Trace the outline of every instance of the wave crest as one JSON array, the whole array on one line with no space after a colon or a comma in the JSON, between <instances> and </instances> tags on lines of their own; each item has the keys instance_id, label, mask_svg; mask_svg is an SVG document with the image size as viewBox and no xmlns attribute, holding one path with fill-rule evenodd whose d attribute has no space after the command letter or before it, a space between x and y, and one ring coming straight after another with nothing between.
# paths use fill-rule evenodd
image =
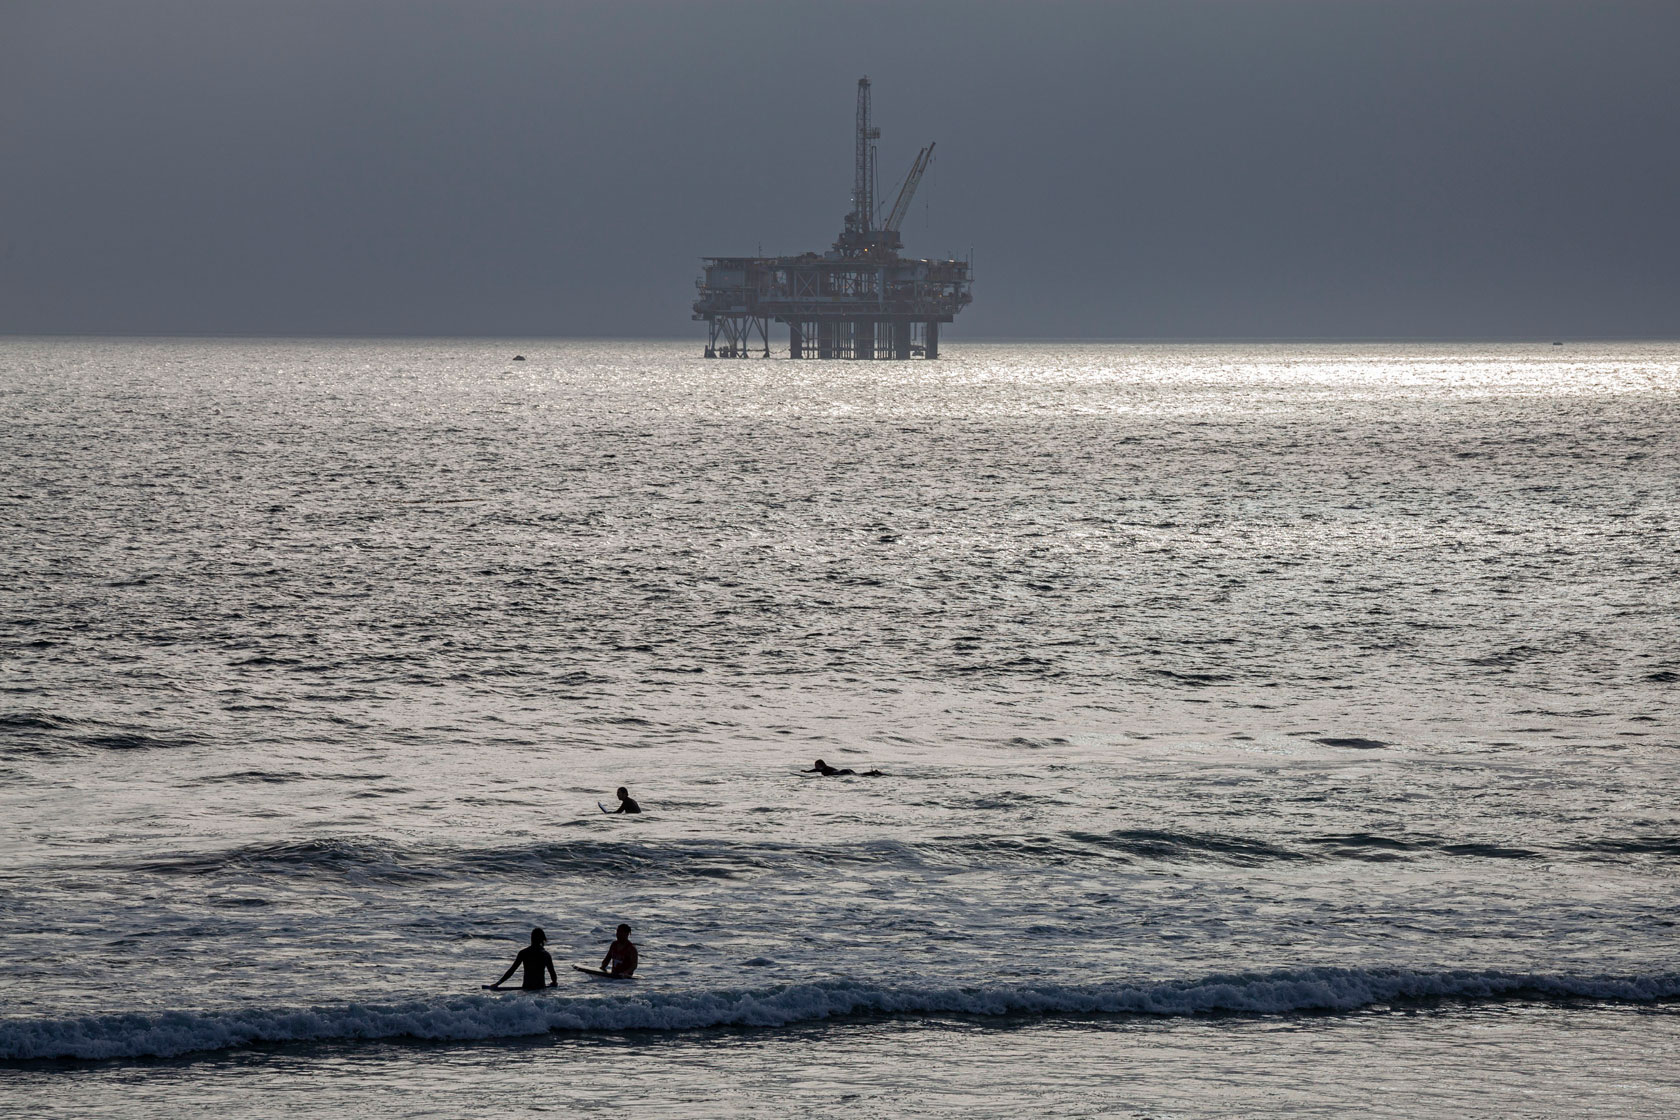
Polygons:
<instances>
[{"instance_id":1,"label":"wave crest","mask_svg":"<svg viewBox=\"0 0 1680 1120\"><path fill-rule=\"evenodd\" d=\"M389 1039L472 1040L540 1035L556 1031L690 1030L717 1027L769 1027L855 1015L909 1016L939 1014L990 1016L1273 1014L1322 1011L1342 1012L1400 1000L1522 998L1648 1002L1680 998L1680 973L1643 976L1576 976L1463 970L1436 972L1317 968L1161 982L979 987L883 987L848 981L715 991L665 992L591 998L516 992L387 1003L353 1003L320 1007L114 1014L79 1018L0 1021L0 1061L164 1057L259 1044Z\"/></svg>"}]
</instances>

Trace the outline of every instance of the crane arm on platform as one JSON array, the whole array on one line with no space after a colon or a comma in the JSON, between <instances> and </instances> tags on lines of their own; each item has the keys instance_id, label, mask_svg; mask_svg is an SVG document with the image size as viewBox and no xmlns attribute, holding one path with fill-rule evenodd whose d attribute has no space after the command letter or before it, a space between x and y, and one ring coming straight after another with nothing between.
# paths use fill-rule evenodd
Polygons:
<instances>
[{"instance_id":1,"label":"crane arm on platform","mask_svg":"<svg viewBox=\"0 0 1680 1120\"><path fill-rule=\"evenodd\" d=\"M921 179L931 161L931 156L935 145L931 143L920 151L908 174L891 211L882 228L886 230L897 232L902 222L907 215L911 202Z\"/></svg>"}]
</instances>

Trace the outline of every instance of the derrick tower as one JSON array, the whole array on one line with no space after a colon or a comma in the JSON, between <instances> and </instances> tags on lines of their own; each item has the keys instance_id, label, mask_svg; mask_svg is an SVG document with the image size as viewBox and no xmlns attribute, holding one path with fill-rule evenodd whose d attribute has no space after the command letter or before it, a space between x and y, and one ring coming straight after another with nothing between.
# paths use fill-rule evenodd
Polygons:
<instances>
[{"instance_id":1,"label":"derrick tower","mask_svg":"<svg viewBox=\"0 0 1680 1120\"><path fill-rule=\"evenodd\" d=\"M901 226L935 149L932 142L919 151L890 209L883 214L876 202L876 141L881 134L871 121L871 85L867 76L858 81L852 203L839 236L827 252L775 257L706 257L692 317L709 325L705 357L770 357L769 322L787 325L791 358L901 359L938 357L939 328L972 300L970 262L958 259L918 259L902 256Z\"/></svg>"}]
</instances>

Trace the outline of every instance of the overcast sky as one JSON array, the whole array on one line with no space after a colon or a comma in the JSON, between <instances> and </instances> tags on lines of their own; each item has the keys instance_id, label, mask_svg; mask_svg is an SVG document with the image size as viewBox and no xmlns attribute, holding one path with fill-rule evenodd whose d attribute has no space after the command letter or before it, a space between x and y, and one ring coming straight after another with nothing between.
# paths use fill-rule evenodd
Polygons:
<instances>
[{"instance_id":1,"label":"overcast sky","mask_svg":"<svg viewBox=\"0 0 1680 1120\"><path fill-rule=\"evenodd\" d=\"M702 335L688 317L700 255L826 249L848 208L855 79L872 77L884 191L929 139L938 155L904 230L908 253L975 255L976 299L947 337L1680 337L1680 1L1180 0L1097 3L827 3L618 0L614 2L375 0L0 0L0 333Z\"/></svg>"}]
</instances>

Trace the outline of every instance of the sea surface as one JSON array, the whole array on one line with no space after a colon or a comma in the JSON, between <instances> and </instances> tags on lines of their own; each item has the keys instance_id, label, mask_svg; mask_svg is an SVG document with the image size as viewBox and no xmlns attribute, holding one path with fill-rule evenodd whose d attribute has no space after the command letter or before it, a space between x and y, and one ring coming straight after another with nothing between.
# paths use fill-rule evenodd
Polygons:
<instances>
[{"instance_id":1,"label":"sea surface","mask_svg":"<svg viewBox=\"0 0 1680 1120\"><path fill-rule=\"evenodd\" d=\"M674 1116L1676 1116L1680 1106L1680 344L950 344L940 362L704 361L695 342L11 339L0 354L0 1114L62 1117L497 1116L537 1111ZM562 972L548 993L484 992L540 924ZM565 966L598 962L618 922L632 923L643 965L631 984L590 980ZM816 758L881 777L802 775ZM647 812L604 816L621 784Z\"/></svg>"}]
</instances>

